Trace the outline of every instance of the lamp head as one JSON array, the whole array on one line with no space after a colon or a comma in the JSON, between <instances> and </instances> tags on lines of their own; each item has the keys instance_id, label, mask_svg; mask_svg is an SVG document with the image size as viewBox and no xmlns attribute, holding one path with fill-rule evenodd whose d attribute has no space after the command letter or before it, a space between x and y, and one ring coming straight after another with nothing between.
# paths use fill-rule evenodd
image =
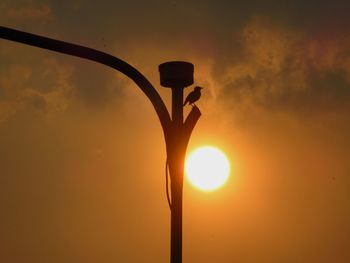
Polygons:
<instances>
[{"instance_id":1,"label":"lamp head","mask_svg":"<svg viewBox=\"0 0 350 263\"><path fill-rule=\"evenodd\" d=\"M160 82L163 87L176 88L180 88L182 89L189 86L193 84L193 80L194 66L192 63L181 61L170 61L159 65L160 78Z\"/></svg>"}]
</instances>

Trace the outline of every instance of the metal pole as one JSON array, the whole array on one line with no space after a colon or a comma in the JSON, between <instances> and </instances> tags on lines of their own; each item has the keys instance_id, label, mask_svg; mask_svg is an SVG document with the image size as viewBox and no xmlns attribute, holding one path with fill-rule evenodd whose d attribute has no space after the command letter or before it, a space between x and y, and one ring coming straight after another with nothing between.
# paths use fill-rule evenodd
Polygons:
<instances>
[{"instance_id":1,"label":"metal pole","mask_svg":"<svg viewBox=\"0 0 350 263\"><path fill-rule=\"evenodd\" d=\"M182 133L183 123L183 87L174 87L172 90L172 119L173 125L172 130L173 137L172 135L173 142L172 142L170 163L171 185L172 206L171 207L171 263L182 263L182 212L183 180L183 173L185 150L183 143Z\"/></svg>"},{"instance_id":2,"label":"metal pole","mask_svg":"<svg viewBox=\"0 0 350 263\"><path fill-rule=\"evenodd\" d=\"M173 61L164 63L159 66L161 86L171 88L172 92L172 112L171 125L166 140L168 160L171 183L171 248L170 263L182 263L182 224L183 186L184 162L188 141L192 130L200 115L199 111L192 109L190 114L191 118L188 117L184 123L183 110L183 89L193 84L193 75L194 67L191 63L180 61Z\"/></svg>"}]
</instances>

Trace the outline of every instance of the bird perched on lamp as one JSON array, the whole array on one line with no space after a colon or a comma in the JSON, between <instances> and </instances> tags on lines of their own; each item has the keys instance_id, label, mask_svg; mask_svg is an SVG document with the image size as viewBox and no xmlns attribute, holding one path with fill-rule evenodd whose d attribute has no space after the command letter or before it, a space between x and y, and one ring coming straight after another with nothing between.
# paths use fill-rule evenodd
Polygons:
<instances>
[{"instance_id":1,"label":"bird perched on lamp","mask_svg":"<svg viewBox=\"0 0 350 263\"><path fill-rule=\"evenodd\" d=\"M198 101L201 96L201 89L203 89L202 87L196 86L193 91L189 93L185 100L184 104L182 105L184 106L188 103L189 105L194 106L194 102Z\"/></svg>"}]
</instances>

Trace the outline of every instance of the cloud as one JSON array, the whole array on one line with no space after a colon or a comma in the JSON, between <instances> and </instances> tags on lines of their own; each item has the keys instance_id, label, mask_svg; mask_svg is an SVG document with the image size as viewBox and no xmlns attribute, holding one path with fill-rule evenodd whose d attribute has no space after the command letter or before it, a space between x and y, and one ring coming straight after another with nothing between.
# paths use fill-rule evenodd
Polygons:
<instances>
[{"instance_id":1,"label":"cloud","mask_svg":"<svg viewBox=\"0 0 350 263\"><path fill-rule=\"evenodd\" d=\"M69 82L70 68L52 58L46 58L42 57L34 50L32 54L22 56L22 50L20 49L16 52L10 49L4 53L0 52L3 58L2 62L3 68L0 78L0 102L2 106L0 108L1 123L10 118L15 116L18 112L31 112L35 115L38 114L45 118L52 117L66 110L71 103L71 91L72 87Z\"/></svg>"},{"instance_id":2,"label":"cloud","mask_svg":"<svg viewBox=\"0 0 350 263\"><path fill-rule=\"evenodd\" d=\"M52 13L50 7L46 5L39 7L36 9L27 7L23 7L15 9L14 8L10 9L8 9L4 16L6 16L10 19L47 19L51 17Z\"/></svg>"},{"instance_id":3,"label":"cloud","mask_svg":"<svg viewBox=\"0 0 350 263\"><path fill-rule=\"evenodd\" d=\"M293 115L318 114L328 111L349 109L350 89L348 62L349 58L345 56L350 42L344 38L323 41L318 39L318 44L314 46L315 39L311 39L301 31L281 27L264 18L256 17L242 29L240 39L242 48L240 56L241 60L220 69L224 73L217 77L217 81L222 88L221 99L230 105L236 110L251 110L258 109L274 111L288 112ZM333 42L339 43L335 45L328 44Z\"/></svg>"},{"instance_id":4,"label":"cloud","mask_svg":"<svg viewBox=\"0 0 350 263\"><path fill-rule=\"evenodd\" d=\"M113 102L116 103L115 99L121 98L125 84L120 78L120 76L113 71L109 69L104 66L98 65L94 63L82 61L76 61L74 64L74 69L71 75L69 80L72 87L72 94L77 101L82 103L86 106L95 108L95 109L107 107Z\"/></svg>"},{"instance_id":5,"label":"cloud","mask_svg":"<svg viewBox=\"0 0 350 263\"><path fill-rule=\"evenodd\" d=\"M15 21L22 21L49 20L53 18L53 13L51 7L48 3L44 3L41 1L19 1L13 2L15 1L10 1L4 0L0 6L0 10L2 11L3 16L6 20Z\"/></svg>"},{"instance_id":6,"label":"cloud","mask_svg":"<svg viewBox=\"0 0 350 263\"><path fill-rule=\"evenodd\" d=\"M88 62L54 53L31 48L29 53L27 47L14 44L8 41L0 50L0 55L2 58L0 65L2 72L0 76L0 122L7 120L19 112L24 111L33 111L33 114L38 114L47 120L63 113L71 107L84 107L96 110L107 108L112 104L118 104L118 101L123 95L125 84L125 79L119 74L114 71L95 63Z\"/></svg>"},{"instance_id":7,"label":"cloud","mask_svg":"<svg viewBox=\"0 0 350 263\"><path fill-rule=\"evenodd\" d=\"M29 106L41 111L45 111L46 109L47 103L44 97L38 94L33 93L26 96L26 99Z\"/></svg>"}]
</instances>

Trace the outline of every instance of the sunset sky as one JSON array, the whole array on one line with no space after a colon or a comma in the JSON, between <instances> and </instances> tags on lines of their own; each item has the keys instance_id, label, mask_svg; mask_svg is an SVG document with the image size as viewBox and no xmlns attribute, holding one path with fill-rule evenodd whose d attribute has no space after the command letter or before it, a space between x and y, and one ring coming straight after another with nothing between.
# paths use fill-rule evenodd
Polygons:
<instances>
[{"instance_id":1,"label":"sunset sky","mask_svg":"<svg viewBox=\"0 0 350 263\"><path fill-rule=\"evenodd\" d=\"M170 91L159 84L158 65L166 61L183 60L195 64L195 84L204 87L201 100L197 104L203 114L191 137L189 151L203 145L213 145L226 152L231 164L231 177L224 187L210 193L201 192L186 182L184 186L184 263L345 263L350 261L350 4L348 0L275 0L216 1L202 0L95 1L89 0L0 0L0 25L67 41L102 50L126 61L142 72L154 85L170 109ZM165 192L165 145L160 124L151 104L137 86L123 75L107 67L77 58L0 39L0 263L93 263L126 262L161 263L169 261L170 245L170 215Z\"/></svg>"}]
</instances>

